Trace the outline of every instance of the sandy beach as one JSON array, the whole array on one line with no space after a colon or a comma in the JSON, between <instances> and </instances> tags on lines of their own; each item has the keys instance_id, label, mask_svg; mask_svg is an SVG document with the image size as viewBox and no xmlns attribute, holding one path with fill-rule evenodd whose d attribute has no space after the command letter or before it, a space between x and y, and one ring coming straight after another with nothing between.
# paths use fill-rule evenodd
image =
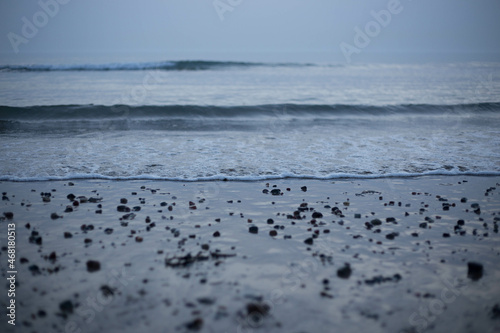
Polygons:
<instances>
[{"instance_id":1,"label":"sandy beach","mask_svg":"<svg viewBox=\"0 0 500 333\"><path fill-rule=\"evenodd\" d=\"M497 332L500 328L500 250L498 230L500 219L500 177L474 176L426 176L411 178L314 180L300 179L248 182L173 182L140 180L122 181L88 180L31 182L1 182L1 263L3 280L8 277L7 231L10 225L15 224L15 305L15 327L2 320L1 332L296 332ZM0 305L5 308L9 301L4 290Z\"/></svg>"}]
</instances>

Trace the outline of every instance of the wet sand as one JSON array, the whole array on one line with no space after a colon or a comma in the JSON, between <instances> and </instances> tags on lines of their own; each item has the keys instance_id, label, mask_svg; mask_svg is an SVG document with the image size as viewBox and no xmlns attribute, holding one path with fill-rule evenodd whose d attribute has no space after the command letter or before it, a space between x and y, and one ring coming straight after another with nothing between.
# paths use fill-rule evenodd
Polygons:
<instances>
[{"instance_id":1,"label":"wet sand","mask_svg":"<svg viewBox=\"0 0 500 333\"><path fill-rule=\"evenodd\" d=\"M500 328L500 239L498 231L500 220L500 177L458 176L427 176L414 178L346 179L331 181L286 179L254 182L172 182L139 180L125 181L85 180L34 182L1 182L0 263L2 279L8 278L7 233L9 224L16 224L16 327L8 325L6 315L0 324L2 332L316 332L498 332ZM5 309L9 301L6 282L0 296L0 305Z\"/></svg>"}]
</instances>

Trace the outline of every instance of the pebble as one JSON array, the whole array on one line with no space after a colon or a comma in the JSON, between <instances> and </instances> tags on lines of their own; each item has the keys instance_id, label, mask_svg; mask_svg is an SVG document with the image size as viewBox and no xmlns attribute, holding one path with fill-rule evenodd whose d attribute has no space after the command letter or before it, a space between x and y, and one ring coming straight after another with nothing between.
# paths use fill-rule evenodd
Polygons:
<instances>
[{"instance_id":1,"label":"pebble","mask_svg":"<svg viewBox=\"0 0 500 333\"><path fill-rule=\"evenodd\" d=\"M250 226L249 228L249 232L255 234L259 233L258 232L258 227L256 226Z\"/></svg>"},{"instance_id":2,"label":"pebble","mask_svg":"<svg viewBox=\"0 0 500 333\"><path fill-rule=\"evenodd\" d=\"M323 214L319 212L313 212L312 217L313 219L322 218L323 216Z\"/></svg>"},{"instance_id":3,"label":"pebble","mask_svg":"<svg viewBox=\"0 0 500 333\"><path fill-rule=\"evenodd\" d=\"M72 302L71 300L67 300L60 303L59 308L63 313L64 314L72 314L73 312L74 307Z\"/></svg>"},{"instance_id":4,"label":"pebble","mask_svg":"<svg viewBox=\"0 0 500 333\"><path fill-rule=\"evenodd\" d=\"M350 276L352 272L352 269L350 268L350 264L346 263L343 267L337 270L337 276L340 278L344 279L348 279Z\"/></svg>"},{"instance_id":5,"label":"pebble","mask_svg":"<svg viewBox=\"0 0 500 333\"><path fill-rule=\"evenodd\" d=\"M92 260L88 260L86 264L87 268L87 271L91 273L94 272L99 271L101 267L100 262L98 261Z\"/></svg>"},{"instance_id":6,"label":"pebble","mask_svg":"<svg viewBox=\"0 0 500 333\"><path fill-rule=\"evenodd\" d=\"M117 211L120 212L129 212L131 211L130 208L124 205L121 205L117 206Z\"/></svg>"},{"instance_id":7,"label":"pebble","mask_svg":"<svg viewBox=\"0 0 500 333\"><path fill-rule=\"evenodd\" d=\"M475 262L468 262L468 277L474 281L476 281L480 279L483 275L483 265L479 263Z\"/></svg>"},{"instance_id":8,"label":"pebble","mask_svg":"<svg viewBox=\"0 0 500 333\"><path fill-rule=\"evenodd\" d=\"M11 219L13 219L14 215L12 212L4 212L3 214L5 217L6 218L10 220Z\"/></svg>"}]
</instances>

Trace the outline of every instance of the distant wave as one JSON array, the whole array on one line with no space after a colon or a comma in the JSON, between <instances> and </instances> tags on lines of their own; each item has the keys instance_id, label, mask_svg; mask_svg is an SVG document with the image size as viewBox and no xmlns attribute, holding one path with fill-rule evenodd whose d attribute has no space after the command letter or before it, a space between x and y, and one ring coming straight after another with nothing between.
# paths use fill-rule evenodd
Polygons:
<instances>
[{"instance_id":1,"label":"distant wave","mask_svg":"<svg viewBox=\"0 0 500 333\"><path fill-rule=\"evenodd\" d=\"M418 173L399 173L377 174L336 173L328 175L300 175L287 173L274 175L249 175L231 176L222 174L206 177L165 177L153 175L121 176L110 176L99 174L71 174L64 176L39 176L31 177L5 176L0 176L0 181L28 182L37 181L53 181L68 180L91 179L96 179L120 181L127 180L149 180L172 181L188 182L205 181L259 181L285 179L310 179L317 180L350 179L364 179L405 178L427 176L500 176L500 171L494 171L464 172L457 171L437 170L432 171L426 171Z\"/></svg>"},{"instance_id":2,"label":"distant wave","mask_svg":"<svg viewBox=\"0 0 500 333\"><path fill-rule=\"evenodd\" d=\"M0 106L0 121L87 120L85 121L107 119L189 119L202 117L207 118L235 118L262 117L299 117L316 116L320 117L357 116L377 116L407 114L426 115L496 113L500 112L500 102L496 103L482 103L451 105L413 104L379 106L367 105L349 105L341 104L327 105L305 104L280 104L232 106L180 105L149 105L141 106L119 105L108 106L100 105L48 105L20 107L8 106Z\"/></svg>"},{"instance_id":3,"label":"distant wave","mask_svg":"<svg viewBox=\"0 0 500 333\"><path fill-rule=\"evenodd\" d=\"M239 68L263 66L278 67L292 67L315 66L311 64L285 63L269 63L247 62L223 61L182 60L182 61L141 62L137 63L122 63L100 64L86 64L64 65L0 65L0 71L44 72L49 71L125 71L148 70L183 71L218 70L232 68Z\"/></svg>"}]
</instances>

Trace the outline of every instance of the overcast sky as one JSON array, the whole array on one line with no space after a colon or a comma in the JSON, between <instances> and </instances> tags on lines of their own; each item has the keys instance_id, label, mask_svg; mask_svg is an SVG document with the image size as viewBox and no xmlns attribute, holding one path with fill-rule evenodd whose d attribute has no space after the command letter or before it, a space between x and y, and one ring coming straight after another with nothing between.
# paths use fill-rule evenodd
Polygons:
<instances>
[{"instance_id":1,"label":"overcast sky","mask_svg":"<svg viewBox=\"0 0 500 333\"><path fill-rule=\"evenodd\" d=\"M388 61L402 53L446 53L445 57L468 53L471 60L500 60L493 52L500 52L500 0L263 0L40 0L47 5L45 11L37 0L3 0L0 4L0 48L2 53L20 57L31 52L75 53L92 52L134 54L140 57L153 53L164 59L208 59L294 61L323 61L336 62L345 60L347 54L354 62L380 58ZM382 13L377 21L372 12Z\"/></svg>"}]
</instances>

